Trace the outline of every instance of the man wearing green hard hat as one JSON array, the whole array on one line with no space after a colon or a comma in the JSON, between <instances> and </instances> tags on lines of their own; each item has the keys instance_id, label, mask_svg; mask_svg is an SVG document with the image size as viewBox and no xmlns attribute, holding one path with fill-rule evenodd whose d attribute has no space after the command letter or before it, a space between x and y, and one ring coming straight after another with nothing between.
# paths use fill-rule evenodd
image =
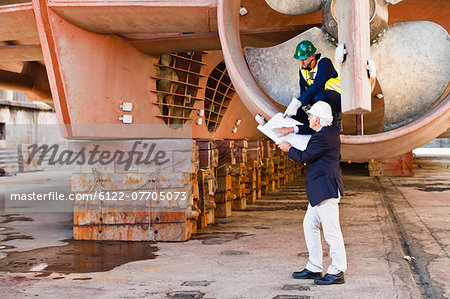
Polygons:
<instances>
[{"instance_id":1,"label":"man wearing green hard hat","mask_svg":"<svg viewBox=\"0 0 450 299\"><path fill-rule=\"evenodd\" d=\"M297 45L296 50L294 54L294 58L302 60L305 60L312 56L317 50L311 42L307 40L304 40ZM305 65L306 66L302 68L304 68L307 66Z\"/></svg>"},{"instance_id":2,"label":"man wearing green hard hat","mask_svg":"<svg viewBox=\"0 0 450 299\"><path fill-rule=\"evenodd\" d=\"M333 126L340 127L341 98L340 79L339 75L330 59L318 53L316 48L310 40L303 40L297 46L294 54L294 58L300 60L300 68L299 72L300 82L300 97L292 99L284 114L290 116L305 124L305 129L309 131L308 120L308 116L303 109L298 109L302 106L312 105L319 101L323 101L327 103L331 106L333 114ZM295 128L295 133L302 133L302 126Z\"/></svg>"}]
</instances>

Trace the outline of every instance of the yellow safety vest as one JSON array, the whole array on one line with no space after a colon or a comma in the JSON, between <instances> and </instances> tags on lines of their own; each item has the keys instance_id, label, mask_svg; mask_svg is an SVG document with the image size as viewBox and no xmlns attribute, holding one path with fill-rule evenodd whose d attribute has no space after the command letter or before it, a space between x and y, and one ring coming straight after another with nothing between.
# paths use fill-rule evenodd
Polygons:
<instances>
[{"instance_id":1,"label":"yellow safety vest","mask_svg":"<svg viewBox=\"0 0 450 299\"><path fill-rule=\"evenodd\" d=\"M316 63L314 67L310 70L304 69L301 68L301 73L307 84L309 88L314 82L315 76L317 74L317 70L320 60L325 57L321 57ZM338 74L338 77L334 78L330 78L325 84L325 90L333 90L339 93L341 93L340 79L339 73L336 71Z\"/></svg>"}]
</instances>

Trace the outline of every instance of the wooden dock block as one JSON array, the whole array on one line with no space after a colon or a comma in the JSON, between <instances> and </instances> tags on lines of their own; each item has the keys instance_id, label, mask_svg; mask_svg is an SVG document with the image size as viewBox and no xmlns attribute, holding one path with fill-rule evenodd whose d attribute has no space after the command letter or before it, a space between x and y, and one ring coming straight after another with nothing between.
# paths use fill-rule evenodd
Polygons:
<instances>
[{"instance_id":1,"label":"wooden dock block","mask_svg":"<svg viewBox=\"0 0 450 299\"><path fill-rule=\"evenodd\" d=\"M103 240L126 241L187 241L196 231L196 219L189 219L187 213L175 211L170 212L139 213L126 213L128 212L116 213L110 212L95 213L87 212L88 214L81 212L80 214L74 213L75 220L73 228L73 235L75 240ZM88 217L92 217L87 224L79 224L82 217L85 223Z\"/></svg>"},{"instance_id":2,"label":"wooden dock block","mask_svg":"<svg viewBox=\"0 0 450 299\"><path fill-rule=\"evenodd\" d=\"M413 157L412 151L401 155L381 160L376 160L368 162L369 174L371 176L399 176L397 177L406 176L414 176Z\"/></svg>"},{"instance_id":3,"label":"wooden dock block","mask_svg":"<svg viewBox=\"0 0 450 299\"><path fill-rule=\"evenodd\" d=\"M233 140L216 140L217 147L219 151L219 166L223 164L232 164L232 165L236 163L236 155L235 151L236 151Z\"/></svg>"},{"instance_id":4,"label":"wooden dock block","mask_svg":"<svg viewBox=\"0 0 450 299\"><path fill-rule=\"evenodd\" d=\"M197 224L201 212L196 203L200 199L199 179L204 181L205 177L198 177L195 165L195 169L190 169L186 172L153 172L151 168L137 167L141 169L150 171L121 172L116 168L103 171L98 170L82 173L74 173L70 181L72 189L75 194L90 195L95 194L92 201L74 201L74 219L73 234L75 240L104 240L127 241L186 241L197 232ZM165 140L158 144L164 147L168 153L172 152L174 158L188 155L187 159L192 161L194 165L198 156L197 147L194 142L186 144L169 140ZM186 200L169 199L167 194L163 200L160 194L157 199L143 200L133 195L144 196L153 192L154 194L184 192L189 195ZM213 210L206 215L206 223L213 221L214 217L214 207L206 206L207 210ZM107 198L116 194L123 194L122 200L101 200L100 197ZM126 142L113 147L126 150L132 148L132 144Z\"/></svg>"},{"instance_id":5,"label":"wooden dock block","mask_svg":"<svg viewBox=\"0 0 450 299\"><path fill-rule=\"evenodd\" d=\"M248 181L246 163L237 163L231 166L231 171L230 173L232 177L232 187L231 192L236 195L236 199L233 202L232 209L245 209L245 205L242 204L242 201L246 201L247 194L249 193L244 182Z\"/></svg>"},{"instance_id":6,"label":"wooden dock block","mask_svg":"<svg viewBox=\"0 0 450 299\"><path fill-rule=\"evenodd\" d=\"M274 191L278 188L276 186L276 182L275 180L271 180L273 181L270 181L269 186L269 191Z\"/></svg>"},{"instance_id":7,"label":"wooden dock block","mask_svg":"<svg viewBox=\"0 0 450 299\"><path fill-rule=\"evenodd\" d=\"M242 198L236 198L236 199L232 201L232 210L245 210L246 208L246 198L244 197L240 197Z\"/></svg>"},{"instance_id":8,"label":"wooden dock block","mask_svg":"<svg viewBox=\"0 0 450 299\"><path fill-rule=\"evenodd\" d=\"M263 158L271 158L274 154L274 150L275 152L276 147L274 142L270 140L264 140L262 141L263 147Z\"/></svg>"},{"instance_id":9,"label":"wooden dock block","mask_svg":"<svg viewBox=\"0 0 450 299\"><path fill-rule=\"evenodd\" d=\"M235 139L234 142L236 154L236 162L241 163L246 163L247 161L247 156L248 140L244 139Z\"/></svg>"},{"instance_id":10,"label":"wooden dock block","mask_svg":"<svg viewBox=\"0 0 450 299\"><path fill-rule=\"evenodd\" d=\"M214 169L201 169L198 171L199 183L199 199L196 201L200 214L198 222L198 228L200 229L204 227L208 224L214 223L214 211L216 207L214 200L215 194L214 186L215 182L215 173Z\"/></svg>"},{"instance_id":11,"label":"wooden dock block","mask_svg":"<svg viewBox=\"0 0 450 299\"><path fill-rule=\"evenodd\" d=\"M218 165L219 155L219 151L217 147L217 145L215 141L210 139L196 139L196 142L199 148L199 167L203 169L207 169L217 167Z\"/></svg>"},{"instance_id":12,"label":"wooden dock block","mask_svg":"<svg viewBox=\"0 0 450 299\"><path fill-rule=\"evenodd\" d=\"M225 192L216 192L215 195L215 199L214 199L216 204L215 215L218 218L224 218L229 217L231 216L231 212L232 200L236 198L236 196L235 195L231 193L231 189L230 189Z\"/></svg>"},{"instance_id":13,"label":"wooden dock block","mask_svg":"<svg viewBox=\"0 0 450 299\"><path fill-rule=\"evenodd\" d=\"M226 218L231 216L232 212L232 205L231 200L229 200L222 203L216 203L215 216L218 218Z\"/></svg>"}]
</instances>

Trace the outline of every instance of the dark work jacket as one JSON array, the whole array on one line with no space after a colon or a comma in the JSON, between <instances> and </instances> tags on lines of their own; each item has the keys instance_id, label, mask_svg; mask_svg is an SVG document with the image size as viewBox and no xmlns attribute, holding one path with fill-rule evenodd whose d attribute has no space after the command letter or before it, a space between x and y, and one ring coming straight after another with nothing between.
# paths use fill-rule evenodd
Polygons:
<instances>
[{"instance_id":1,"label":"dark work jacket","mask_svg":"<svg viewBox=\"0 0 450 299\"><path fill-rule=\"evenodd\" d=\"M322 201L331 198L338 198L338 188L342 197L343 195L343 184L340 163L340 144L339 129L334 126L323 127L319 132L314 132L311 137L305 150L301 151L293 147L289 149L288 157L292 160L302 163L306 163L306 193L311 206L315 206Z\"/></svg>"},{"instance_id":2,"label":"dark work jacket","mask_svg":"<svg viewBox=\"0 0 450 299\"><path fill-rule=\"evenodd\" d=\"M299 73L299 82L301 95L298 99L304 106L309 104L313 105L315 101L322 99L316 97L318 93L324 92L326 82L330 79L338 77L338 74L333 65L330 59L326 57L319 61L321 54L315 54L315 58L318 62L317 69L317 73L315 76L314 83L309 86L303 76L300 68ZM320 97L325 99L325 96Z\"/></svg>"}]
</instances>

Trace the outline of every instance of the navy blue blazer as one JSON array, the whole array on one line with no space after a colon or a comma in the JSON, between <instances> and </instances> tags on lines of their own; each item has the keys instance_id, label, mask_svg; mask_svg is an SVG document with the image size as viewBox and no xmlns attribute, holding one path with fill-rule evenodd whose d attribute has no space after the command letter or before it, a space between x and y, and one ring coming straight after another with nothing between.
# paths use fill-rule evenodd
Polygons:
<instances>
[{"instance_id":1,"label":"navy blue blazer","mask_svg":"<svg viewBox=\"0 0 450 299\"><path fill-rule=\"evenodd\" d=\"M338 197L338 189L343 197L343 184L340 163L341 156L340 153L340 130L334 126L321 127L323 128L318 132L314 132L311 137L305 150L301 151L293 147L289 148L288 156L290 159L301 163L306 163L306 189L307 197L311 205L314 206L324 200Z\"/></svg>"}]
</instances>

